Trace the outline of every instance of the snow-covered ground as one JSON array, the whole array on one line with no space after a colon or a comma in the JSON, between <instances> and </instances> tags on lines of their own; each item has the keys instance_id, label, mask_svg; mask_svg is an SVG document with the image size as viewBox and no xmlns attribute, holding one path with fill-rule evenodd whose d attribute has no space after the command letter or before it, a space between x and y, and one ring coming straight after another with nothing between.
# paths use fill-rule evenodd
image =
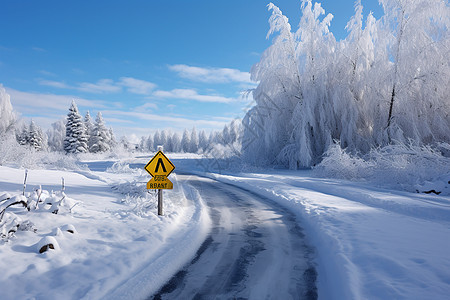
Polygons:
<instances>
[{"instance_id":1,"label":"snow-covered ground","mask_svg":"<svg viewBox=\"0 0 450 300\"><path fill-rule=\"evenodd\" d=\"M195 198L196 193L176 181L176 175L169 176L175 184L174 191L165 192L164 218L157 216L155 194L147 194L145 186L150 177L144 170L131 170L127 165L115 164L111 161L93 161L87 163L94 171L73 172L49 170L29 170L26 193L34 194L34 189L39 185L48 192L61 190L61 176L65 181L66 205L61 206L58 214L53 214L49 211L50 205L41 205L40 209L28 212L24 208L17 206L10 207L6 212L7 226L15 219L32 222L32 228L21 228L10 238L0 240L0 299L97 299L101 298L134 299L144 298L154 292L194 255L207 233L209 220L200 198ZM12 196L22 194L24 170L0 166L0 195L6 192ZM40 254L40 241L47 237L53 237L60 247ZM64 229L70 224L76 229L73 234Z\"/></svg>"},{"instance_id":2,"label":"snow-covered ground","mask_svg":"<svg viewBox=\"0 0 450 300\"><path fill-rule=\"evenodd\" d=\"M409 193L382 189L341 180L321 179L311 177L311 172L272 171L258 174L223 175L211 174L216 179L246 188L270 198L297 213L308 238L317 251L318 283L319 298L324 299L448 299L450 292L450 197Z\"/></svg>"},{"instance_id":3,"label":"snow-covered ground","mask_svg":"<svg viewBox=\"0 0 450 300\"><path fill-rule=\"evenodd\" d=\"M318 277L319 299L448 299L450 289L450 196L418 194L380 188L369 184L313 177L310 171L293 171L277 170L232 174L219 174L210 171L218 164L193 156L167 155L177 168L171 178L174 182L174 190L165 192L165 217L157 217L155 196L145 192L145 184L151 177L141 168L152 156L144 156L120 161L86 161L90 171L29 170L27 192L32 192L37 185L50 192L60 190L61 177L65 178L68 203L56 216L44 208L29 212L19 207L7 209L23 220L29 220L37 231L20 230L10 239L0 244L0 288L2 299L86 298L133 299L144 298L154 292L194 255L210 228L210 221L199 193L177 179L176 173L191 172L208 176L258 193L284 206L296 214L310 244L315 248ZM0 193L21 194L24 170L0 166ZM59 244L59 249L39 254L37 246L42 237L53 236ZM72 234L64 230L69 223L75 227L76 233Z\"/></svg>"}]
</instances>

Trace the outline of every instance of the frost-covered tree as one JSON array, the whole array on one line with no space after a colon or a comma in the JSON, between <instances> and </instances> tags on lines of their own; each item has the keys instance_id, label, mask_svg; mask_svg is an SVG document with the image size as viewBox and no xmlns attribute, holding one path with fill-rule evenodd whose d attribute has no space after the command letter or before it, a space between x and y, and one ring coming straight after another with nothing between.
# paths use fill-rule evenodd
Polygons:
<instances>
[{"instance_id":1,"label":"frost-covered tree","mask_svg":"<svg viewBox=\"0 0 450 300\"><path fill-rule=\"evenodd\" d=\"M153 149L157 150L159 148L157 147L161 145L161 143L160 134L158 130L157 130L154 135L153 138Z\"/></svg>"},{"instance_id":2,"label":"frost-covered tree","mask_svg":"<svg viewBox=\"0 0 450 300\"><path fill-rule=\"evenodd\" d=\"M240 140L241 136L241 129L242 131L241 124L241 120L237 119L236 119L231 122L229 127L230 141L232 143L237 142Z\"/></svg>"},{"instance_id":3,"label":"frost-covered tree","mask_svg":"<svg viewBox=\"0 0 450 300\"><path fill-rule=\"evenodd\" d=\"M144 148L148 151L152 151L154 150L153 139L151 135L150 134L147 138L146 143L146 148Z\"/></svg>"},{"instance_id":4,"label":"frost-covered tree","mask_svg":"<svg viewBox=\"0 0 450 300\"><path fill-rule=\"evenodd\" d=\"M108 144L110 149L114 149L117 145L117 143L114 132L111 126L108 131Z\"/></svg>"},{"instance_id":5,"label":"frost-covered tree","mask_svg":"<svg viewBox=\"0 0 450 300\"><path fill-rule=\"evenodd\" d=\"M203 150L204 152L207 149L208 145L208 138L205 131L203 130L202 129L199 133L199 149Z\"/></svg>"},{"instance_id":6,"label":"frost-covered tree","mask_svg":"<svg viewBox=\"0 0 450 300\"><path fill-rule=\"evenodd\" d=\"M140 139L138 146L138 150L142 152L146 151L147 150L146 148L146 144L147 138L143 136Z\"/></svg>"},{"instance_id":7,"label":"frost-covered tree","mask_svg":"<svg viewBox=\"0 0 450 300\"><path fill-rule=\"evenodd\" d=\"M191 144L189 134L186 128L183 133L183 135L181 141L181 150L186 153L190 152L191 148Z\"/></svg>"},{"instance_id":8,"label":"frost-covered tree","mask_svg":"<svg viewBox=\"0 0 450 300\"><path fill-rule=\"evenodd\" d=\"M14 133L14 126L16 122L16 116L13 110L13 108L10 101L10 95L6 93L6 91L0 83L0 137L4 134L8 132L10 132Z\"/></svg>"},{"instance_id":9,"label":"frost-covered tree","mask_svg":"<svg viewBox=\"0 0 450 300\"><path fill-rule=\"evenodd\" d=\"M22 124L22 128L16 132L16 139L19 145L26 145L28 144L29 136L29 132L28 127L24 124Z\"/></svg>"},{"instance_id":10,"label":"frost-covered tree","mask_svg":"<svg viewBox=\"0 0 450 300\"><path fill-rule=\"evenodd\" d=\"M101 112L98 112L95 122L91 138L92 146L90 147L90 151L94 153L101 152L105 152L109 150L110 150L110 134L109 129L106 128Z\"/></svg>"},{"instance_id":11,"label":"frost-covered tree","mask_svg":"<svg viewBox=\"0 0 450 300\"><path fill-rule=\"evenodd\" d=\"M66 127L65 122L64 120L60 120L51 124L51 128L47 131L48 142L48 146L51 151L64 151L64 140L66 132Z\"/></svg>"},{"instance_id":12,"label":"frost-covered tree","mask_svg":"<svg viewBox=\"0 0 450 300\"><path fill-rule=\"evenodd\" d=\"M199 141L196 129L194 126L191 132L190 145L190 150L189 152L193 153L197 153L198 151L199 145Z\"/></svg>"},{"instance_id":13,"label":"frost-covered tree","mask_svg":"<svg viewBox=\"0 0 450 300\"><path fill-rule=\"evenodd\" d=\"M66 135L64 141L64 149L66 153L83 153L88 152L88 144L87 146L88 139L85 126L76 104L73 100L67 116L66 129Z\"/></svg>"},{"instance_id":14,"label":"frost-covered tree","mask_svg":"<svg viewBox=\"0 0 450 300\"><path fill-rule=\"evenodd\" d=\"M122 136L120 139L119 144L120 145L126 150L132 150L132 146L127 137L126 136Z\"/></svg>"},{"instance_id":15,"label":"frost-covered tree","mask_svg":"<svg viewBox=\"0 0 450 300\"><path fill-rule=\"evenodd\" d=\"M174 132L171 138L171 141L173 149L172 151L175 152L181 152L182 150L181 144L181 140L178 133Z\"/></svg>"},{"instance_id":16,"label":"frost-covered tree","mask_svg":"<svg viewBox=\"0 0 450 300\"><path fill-rule=\"evenodd\" d=\"M251 163L260 164L267 164L272 163L274 159L289 142L293 126L291 122L294 108L303 98L299 69L299 63L297 53L298 43L295 36L291 31L291 27L287 19L278 7L270 3L268 7L272 14L269 20L270 27L267 38L275 33L280 33L273 38L273 43L262 55L260 62L253 66L251 72L251 79L260 83L252 93L255 105L246 115L242 122L245 129L242 144L244 159Z\"/></svg>"},{"instance_id":17,"label":"frost-covered tree","mask_svg":"<svg viewBox=\"0 0 450 300\"><path fill-rule=\"evenodd\" d=\"M162 130L160 136L160 145L162 145L164 150L167 151L171 151L167 149L167 145L168 137L166 130Z\"/></svg>"},{"instance_id":18,"label":"frost-covered tree","mask_svg":"<svg viewBox=\"0 0 450 300\"><path fill-rule=\"evenodd\" d=\"M450 71L448 60L450 41L448 28L450 24L450 9L444 0L380 0L385 15L378 21L370 13L364 21L362 2L356 1L354 15L347 24L348 37L338 43L328 29L332 18L330 14L326 15L320 4L307 0L303 0L300 5L302 14L298 30L293 34L287 19L275 5L268 5L271 11L269 35L275 34L271 45L263 54L259 63L252 68L252 76L259 84L252 94L256 105L248 112L243 120L242 150L244 159L254 164L282 164L291 168L308 167L319 162L327 149L336 141L344 148L354 153L368 153L371 149L393 143L413 142L419 145L450 141L450 86L448 82Z\"/></svg>"},{"instance_id":19,"label":"frost-covered tree","mask_svg":"<svg viewBox=\"0 0 450 300\"><path fill-rule=\"evenodd\" d=\"M450 25L450 9L447 1L441 0L380 0L385 13L382 19L382 26L384 42L380 43L386 50L384 57L388 77L382 76L388 84L383 86L384 97L389 105L382 105L385 110L384 114L387 118L385 125L388 141L412 139L417 142L427 142L449 140L450 87L448 80L450 72L448 59L450 42L448 29Z\"/></svg>"},{"instance_id":20,"label":"frost-covered tree","mask_svg":"<svg viewBox=\"0 0 450 300\"><path fill-rule=\"evenodd\" d=\"M87 111L85 116L84 119L84 124L86 128L86 134L88 137L88 148L90 152L93 144L92 138L94 130L94 123L91 116L89 111Z\"/></svg>"},{"instance_id":21,"label":"frost-covered tree","mask_svg":"<svg viewBox=\"0 0 450 300\"><path fill-rule=\"evenodd\" d=\"M39 151L44 150L46 149L47 139L42 130L32 119L29 126L27 144L34 149Z\"/></svg>"}]
</instances>

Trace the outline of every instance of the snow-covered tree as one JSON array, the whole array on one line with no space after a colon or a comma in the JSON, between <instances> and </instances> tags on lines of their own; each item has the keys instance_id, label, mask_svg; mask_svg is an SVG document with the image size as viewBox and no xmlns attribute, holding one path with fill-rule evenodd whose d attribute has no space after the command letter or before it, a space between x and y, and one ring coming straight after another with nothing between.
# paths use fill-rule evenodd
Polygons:
<instances>
[{"instance_id":1,"label":"snow-covered tree","mask_svg":"<svg viewBox=\"0 0 450 300\"><path fill-rule=\"evenodd\" d=\"M101 152L105 152L109 150L110 150L110 133L109 129L106 128L101 112L98 112L95 122L93 130L90 141L92 142L92 146L90 147L90 151L94 153Z\"/></svg>"},{"instance_id":2,"label":"snow-covered tree","mask_svg":"<svg viewBox=\"0 0 450 300\"><path fill-rule=\"evenodd\" d=\"M153 149L156 150L159 148L157 147L161 145L161 143L160 134L158 130L157 130L154 135L153 138Z\"/></svg>"},{"instance_id":3,"label":"snow-covered tree","mask_svg":"<svg viewBox=\"0 0 450 300\"><path fill-rule=\"evenodd\" d=\"M199 133L199 149L202 149L204 151L207 149L208 145L208 138L205 131L203 130L202 129Z\"/></svg>"},{"instance_id":4,"label":"snow-covered tree","mask_svg":"<svg viewBox=\"0 0 450 300\"><path fill-rule=\"evenodd\" d=\"M154 149L153 139L151 135L149 135L146 141L146 148L144 148L148 151L153 151Z\"/></svg>"},{"instance_id":5,"label":"snow-covered tree","mask_svg":"<svg viewBox=\"0 0 450 300\"><path fill-rule=\"evenodd\" d=\"M39 150L44 150L46 149L47 139L44 135L44 134L41 128L37 125L35 123L33 120L31 120L28 132L28 137L27 144L36 150L41 151Z\"/></svg>"},{"instance_id":6,"label":"snow-covered tree","mask_svg":"<svg viewBox=\"0 0 450 300\"><path fill-rule=\"evenodd\" d=\"M146 151L146 144L147 138L143 136L140 139L138 146L138 150L142 152Z\"/></svg>"},{"instance_id":7,"label":"snow-covered tree","mask_svg":"<svg viewBox=\"0 0 450 300\"><path fill-rule=\"evenodd\" d=\"M126 136L122 136L120 139L119 144L120 145L126 150L130 151L131 149L132 151L132 146L127 137Z\"/></svg>"},{"instance_id":8,"label":"snow-covered tree","mask_svg":"<svg viewBox=\"0 0 450 300\"><path fill-rule=\"evenodd\" d=\"M22 128L16 132L16 139L19 145L26 145L28 144L29 136L29 132L28 127L24 124L22 124Z\"/></svg>"},{"instance_id":9,"label":"snow-covered tree","mask_svg":"<svg viewBox=\"0 0 450 300\"><path fill-rule=\"evenodd\" d=\"M283 164L294 169L313 165L320 161L324 153L335 141L352 153L366 153L374 148L392 143L412 141L417 145L450 142L450 97L448 50L450 46L450 9L445 0L379 0L386 14L378 21L370 13L364 22L362 2L356 1L354 15L347 24L348 37L338 43L328 29L333 16L327 15L319 3L303 0L300 5L302 14L298 30L293 34L287 19L274 4L268 5L271 11L269 35L276 34L271 45L263 54L260 61L252 69L252 78L260 83L252 94L256 104L243 118L242 150L244 159L254 164ZM224 130L226 140L228 131Z\"/></svg>"},{"instance_id":10,"label":"snow-covered tree","mask_svg":"<svg viewBox=\"0 0 450 300\"><path fill-rule=\"evenodd\" d=\"M112 149L116 147L117 146L117 142L113 130L111 126L108 131L108 144L110 149Z\"/></svg>"},{"instance_id":11,"label":"snow-covered tree","mask_svg":"<svg viewBox=\"0 0 450 300\"><path fill-rule=\"evenodd\" d=\"M190 138L187 129L185 129L183 133L183 135L181 141L181 150L186 153L190 152L191 148Z\"/></svg>"},{"instance_id":12,"label":"snow-covered tree","mask_svg":"<svg viewBox=\"0 0 450 300\"><path fill-rule=\"evenodd\" d=\"M14 125L16 122L16 116L13 110L13 108L10 101L10 95L6 93L6 91L0 83L0 137L7 132L14 132Z\"/></svg>"},{"instance_id":13,"label":"snow-covered tree","mask_svg":"<svg viewBox=\"0 0 450 300\"><path fill-rule=\"evenodd\" d=\"M76 104L73 100L67 116L66 131L66 135L64 141L64 149L66 153L84 153L88 151L88 144L87 146L88 139L85 126Z\"/></svg>"},{"instance_id":14,"label":"snow-covered tree","mask_svg":"<svg viewBox=\"0 0 450 300\"><path fill-rule=\"evenodd\" d=\"M48 146L51 151L64 151L64 140L66 132L65 120L60 120L51 124L51 128L47 131L48 142Z\"/></svg>"},{"instance_id":15,"label":"snow-covered tree","mask_svg":"<svg viewBox=\"0 0 450 300\"><path fill-rule=\"evenodd\" d=\"M439 0L380 0L385 13L382 20L385 42L380 44L387 49L384 58L388 60L385 64L388 77L384 81L390 83L383 85L384 97L389 105L383 105L387 119L384 125L388 141L412 139L417 142L424 142L449 140L450 120L449 116L450 108L448 77L450 73L448 61L450 40L448 29L450 25L450 9L447 1Z\"/></svg>"},{"instance_id":16,"label":"snow-covered tree","mask_svg":"<svg viewBox=\"0 0 450 300\"><path fill-rule=\"evenodd\" d=\"M87 111L85 116L84 119L84 124L86 128L86 134L88 137L88 148L90 152L93 144L92 137L94 130L94 123L91 116L89 111Z\"/></svg>"},{"instance_id":17,"label":"snow-covered tree","mask_svg":"<svg viewBox=\"0 0 450 300\"><path fill-rule=\"evenodd\" d=\"M196 129L194 126L191 132L190 145L190 152L193 153L197 153L198 151L199 145L199 141Z\"/></svg>"},{"instance_id":18,"label":"snow-covered tree","mask_svg":"<svg viewBox=\"0 0 450 300\"><path fill-rule=\"evenodd\" d=\"M160 145L162 145L164 150L167 151L171 151L167 149L168 136L166 130L162 130L160 136Z\"/></svg>"},{"instance_id":19,"label":"snow-covered tree","mask_svg":"<svg viewBox=\"0 0 450 300\"><path fill-rule=\"evenodd\" d=\"M271 3L268 7L272 14L269 20L270 27L267 38L278 31L279 35L274 37L273 43L262 55L260 62L253 66L251 72L251 79L259 82L259 86L251 93L256 104L253 108L249 110L242 122L245 129L242 145L244 159L251 163L260 164L270 164L284 147L289 143L293 125L291 121L294 108L303 98L303 94L299 72L299 59L296 53L298 45L295 35L291 31L291 27L287 18L282 13L280 9Z\"/></svg>"},{"instance_id":20,"label":"snow-covered tree","mask_svg":"<svg viewBox=\"0 0 450 300\"><path fill-rule=\"evenodd\" d=\"M172 151L175 152L180 152L182 151L181 142L180 138L178 133L174 132L171 138L171 141L173 149Z\"/></svg>"}]
</instances>

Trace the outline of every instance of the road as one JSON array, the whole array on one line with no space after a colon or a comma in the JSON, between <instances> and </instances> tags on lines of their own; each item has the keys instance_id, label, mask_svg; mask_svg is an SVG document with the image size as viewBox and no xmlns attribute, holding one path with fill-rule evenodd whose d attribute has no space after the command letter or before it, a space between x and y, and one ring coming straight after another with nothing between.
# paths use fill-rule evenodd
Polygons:
<instances>
[{"instance_id":1,"label":"road","mask_svg":"<svg viewBox=\"0 0 450 300\"><path fill-rule=\"evenodd\" d=\"M316 271L312 262L313 252L306 243L302 228L298 224L293 214L269 200L243 189L206 178L190 175L184 175L177 173L178 181L184 181L197 189L208 207L212 223L211 233L201 246L192 260L160 289L158 293L148 299L317 299L316 280Z\"/></svg>"}]
</instances>

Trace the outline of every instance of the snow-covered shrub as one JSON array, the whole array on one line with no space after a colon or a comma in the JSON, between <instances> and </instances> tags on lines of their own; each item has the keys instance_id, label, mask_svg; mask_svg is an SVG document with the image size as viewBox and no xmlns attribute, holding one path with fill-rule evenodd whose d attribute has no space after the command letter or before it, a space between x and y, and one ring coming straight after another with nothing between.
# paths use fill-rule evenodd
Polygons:
<instances>
[{"instance_id":1,"label":"snow-covered shrub","mask_svg":"<svg viewBox=\"0 0 450 300\"><path fill-rule=\"evenodd\" d=\"M107 172L120 174L122 173L131 174L139 172L140 170L130 168L129 164L123 161L118 161L120 162L116 162L110 167L106 170Z\"/></svg>"},{"instance_id":2,"label":"snow-covered shrub","mask_svg":"<svg viewBox=\"0 0 450 300\"><path fill-rule=\"evenodd\" d=\"M419 146L411 144L400 143L371 150L368 154L361 156L350 154L338 144L330 146L321 163L313 168L313 172L318 176L332 177L355 180L366 180L374 182L380 186L395 187L412 191L426 191L417 188L428 182L441 182L448 185L448 178L450 175L450 157L443 155L445 149L449 149L450 145L443 143L434 148L430 146Z\"/></svg>"},{"instance_id":3,"label":"snow-covered shrub","mask_svg":"<svg viewBox=\"0 0 450 300\"><path fill-rule=\"evenodd\" d=\"M50 236L44 236L36 245L36 249L38 253L43 253L51 249L54 250L60 250L60 248L59 244L55 238L56 237Z\"/></svg>"},{"instance_id":4,"label":"snow-covered shrub","mask_svg":"<svg viewBox=\"0 0 450 300\"><path fill-rule=\"evenodd\" d=\"M83 169L83 166L79 164L77 157L72 155L65 155L62 153L58 152L38 151L27 146L19 145L14 135L7 135L0 143L0 165L8 165L21 168L30 168L37 169L44 168L48 169L71 170L78 170Z\"/></svg>"},{"instance_id":5,"label":"snow-covered shrub","mask_svg":"<svg viewBox=\"0 0 450 300\"><path fill-rule=\"evenodd\" d=\"M76 230L74 225L70 224L67 224L63 226L62 225L61 230L64 231L68 232L72 234L76 234L77 232L77 230Z\"/></svg>"},{"instance_id":6,"label":"snow-covered shrub","mask_svg":"<svg viewBox=\"0 0 450 300\"><path fill-rule=\"evenodd\" d=\"M342 149L340 143L337 142L329 147L325 153L321 163L313 168L314 173L319 176L348 179L352 180L357 179L364 179L371 176L375 166L375 162L362 159L361 157L349 153L344 149Z\"/></svg>"}]
</instances>

